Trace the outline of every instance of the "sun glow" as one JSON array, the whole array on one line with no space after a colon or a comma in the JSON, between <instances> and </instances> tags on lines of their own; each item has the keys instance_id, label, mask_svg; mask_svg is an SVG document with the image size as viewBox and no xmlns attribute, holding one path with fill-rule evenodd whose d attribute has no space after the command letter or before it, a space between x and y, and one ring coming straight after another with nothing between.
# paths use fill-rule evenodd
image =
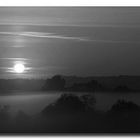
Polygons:
<instances>
[{"instance_id":1,"label":"sun glow","mask_svg":"<svg viewBox=\"0 0 140 140\"><path fill-rule=\"evenodd\" d=\"M25 71L25 67L22 63L18 63L14 65L14 68L13 68L16 73L23 73Z\"/></svg>"}]
</instances>

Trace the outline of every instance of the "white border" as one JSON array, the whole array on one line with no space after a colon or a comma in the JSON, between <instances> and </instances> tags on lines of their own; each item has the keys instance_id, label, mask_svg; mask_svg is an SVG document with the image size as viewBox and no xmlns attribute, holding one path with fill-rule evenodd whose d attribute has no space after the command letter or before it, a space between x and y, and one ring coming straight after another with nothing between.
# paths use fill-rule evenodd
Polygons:
<instances>
[{"instance_id":1,"label":"white border","mask_svg":"<svg viewBox=\"0 0 140 140\"><path fill-rule=\"evenodd\" d=\"M140 1L138 0L1 0L0 2L0 6L140 6Z\"/></svg>"}]
</instances>

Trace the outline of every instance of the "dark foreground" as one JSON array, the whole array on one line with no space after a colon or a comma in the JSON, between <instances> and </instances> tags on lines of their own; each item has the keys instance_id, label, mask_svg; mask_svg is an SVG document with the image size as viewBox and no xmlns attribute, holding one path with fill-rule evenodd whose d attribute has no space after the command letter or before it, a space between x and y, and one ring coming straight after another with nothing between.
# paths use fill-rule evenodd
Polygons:
<instances>
[{"instance_id":1,"label":"dark foreground","mask_svg":"<svg viewBox=\"0 0 140 140\"><path fill-rule=\"evenodd\" d=\"M52 135L57 133L58 134L70 134L68 135L77 134L88 134L107 133L105 134L112 133L119 133L117 134L124 133L140 133L140 107L132 102L128 102L123 100L119 100L116 104L114 104L110 110L106 112L100 112L94 109L96 102L93 96L91 95L83 95L79 97L71 94L63 94L61 97L52 104L49 105L43 110L38 114L34 116L29 116L24 113L25 112L19 111L18 114L14 117L10 116L9 109L7 106L1 108L0 115L0 132L1 134L5 133L20 134L27 134L31 133L38 134L43 133Z\"/></svg>"}]
</instances>

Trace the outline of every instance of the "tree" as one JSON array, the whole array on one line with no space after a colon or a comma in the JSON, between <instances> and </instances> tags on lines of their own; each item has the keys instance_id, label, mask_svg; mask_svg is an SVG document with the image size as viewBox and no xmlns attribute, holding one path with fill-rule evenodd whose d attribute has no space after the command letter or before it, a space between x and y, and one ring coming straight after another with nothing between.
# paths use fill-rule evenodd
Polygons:
<instances>
[{"instance_id":1,"label":"tree","mask_svg":"<svg viewBox=\"0 0 140 140\"><path fill-rule=\"evenodd\" d=\"M89 107L93 108L95 106L96 102L96 100L93 95L88 94L84 94L86 95L83 95L80 97L84 104Z\"/></svg>"},{"instance_id":2,"label":"tree","mask_svg":"<svg viewBox=\"0 0 140 140\"><path fill-rule=\"evenodd\" d=\"M140 106L139 106L136 104L130 101L120 100L118 100L112 107L110 111L113 112L119 113L123 113L128 112L126 113L131 112L140 112Z\"/></svg>"},{"instance_id":3,"label":"tree","mask_svg":"<svg viewBox=\"0 0 140 140\"><path fill-rule=\"evenodd\" d=\"M60 96L61 97L57 99L56 102L53 103L47 106L42 112L44 115L48 115L53 113L54 114L60 114L67 113L65 114L72 113L76 113L81 112L90 111L92 110L90 105L92 104L91 101L91 99L92 99L93 102L93 98L91 98L89 98L91 97L87 95L85 96L81 96L81 97L71 94L65 93L67 94L63 94Z\"/></svg>"},{"instance_id":4,"label":"tree","mask_svg":"<svg viewBox=\"0 0 140 140\"><path fill-rule=\"evenodd\" d=\"M52 79L47 79L45 84L43 88L45 90L63 90L65 86L65 80L59 75L57 75L51 78Z\"/></svg>"}]
</instances>

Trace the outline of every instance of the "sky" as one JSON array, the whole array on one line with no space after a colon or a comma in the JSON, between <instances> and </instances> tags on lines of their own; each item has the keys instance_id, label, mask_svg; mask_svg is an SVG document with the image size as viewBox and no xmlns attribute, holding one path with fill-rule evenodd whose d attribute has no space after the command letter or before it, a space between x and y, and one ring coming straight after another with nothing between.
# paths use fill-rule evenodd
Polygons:
<instances>
[{"instance_id":1,"label":"sky","mask_svg":"<svg viewBox=\"0 0 140 140\"><path fill-rule=\"evenodd\" d=\"M74 7L76 8L68 7L58 7L60 8L52 7L27 7L29 8L21 7L1 7L0 10L0 78L32 78L49 77L56 74L84 76L99 76L122 75L140 75L140 17L140 8L124 7L119 8L111 7ZM24 73L16 74L13 68L16 63L22 63L25 67Z\"/></svg>"}]
</instances>

